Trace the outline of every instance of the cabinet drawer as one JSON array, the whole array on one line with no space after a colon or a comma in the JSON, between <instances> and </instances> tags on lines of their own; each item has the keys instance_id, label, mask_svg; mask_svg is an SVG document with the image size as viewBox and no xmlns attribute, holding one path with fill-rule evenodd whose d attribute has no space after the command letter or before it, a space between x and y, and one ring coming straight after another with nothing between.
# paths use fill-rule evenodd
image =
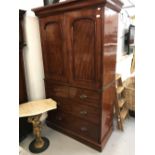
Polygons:
<instances>
[{"instance_id":1,"label":"cabinet drawer","mask_svg":"<svg viewBox=\"0 0 155 155\"><path fill-rule=\"evenodd\" d=\"M50 97L54 96L59 97L68 98L68 87L65 86L52 84L53 85L48 84L48 82L45 82L46 92L46 97Z\"/></svg>"},{"instance_id":2,"label":"cabinet drawer","mask_svg":"<svg viewBox=\"0 0 155 155\"><path fill-rule=\"evenodd\" d=\"M81 136L82 136L84 137L95 141L98 142L99 136L99 128L98 126L88 122L88 121L83 120L76 118L75 119L73 123L72 130L77 133Z\"/></svg>"},{"instance_id":3,"label":"cabinet drawer","mask_svg":"<svg viewBox=\"0 0 155 155\"><path fill-rule=\"evenodd\" d=\"M57 109L60 110L67 112L71 112L72 111L72 107L70 101L69 103L68 99L59 98L54 96L52 96L52 100L53 98L57 103Z\"/></svg>"},{"instance_id":4,"label":"cabinet drawer","mask_svg":"<svg viewBox=\"0 0 155 155\"><path fill-rule=\"evenodd\" d=\"M70 99L73 99L78 101L83 102L91 103L92 106L94 106L98 107L99 103L98 101L100 101L100 93L96 92L97 91L92 91L84 89L80 89L71 87L69 89L69 95Z\"/></svg>"},{"instance_id":5,"label":"cabinet drawer","mask_svg":"<svg viewBox=\"0 0 155 155\"><path fill-rule=\"evenodd\" d=\"M80 119L69 114L65 113L61 111L59 111L54 115L50 115L50 118L52 122L64 128L76 133L77 134L86 138L93 140L98 141L98 136L99 138L98 132L99 134L99 130L98 126L95 125L91 123L89 123L86 121Z\"/></svg>"},{"instance_id":6,"label":"cabinet drawer","mask_svg":"<svg viewBox=\"0 0 155 155\"><path fill-rule=\"evenodd\" d=\"M65 113L60 110L57 109L56 111L49 113L48 117L48 121L52 121L51 122L56 124L62 127L67 129L71 129L72 127L72 122L74 122L74 120L72 116L70 116L70 114Z\"/></svg>"},{"instance_id":7,"label":"cabinet drawer","mask_svg":"<svg viewBox=\"0 0 155 155\"><path fill-rule=\"evenodd\" d=\"M74 102L72 105L72 111L73 115L74 115L81 118L85 120L87 120L93 123L98 124L99 124L99 116L100 112L98 108L93 107L81 104Z\"/></svg>"}]
</instances>

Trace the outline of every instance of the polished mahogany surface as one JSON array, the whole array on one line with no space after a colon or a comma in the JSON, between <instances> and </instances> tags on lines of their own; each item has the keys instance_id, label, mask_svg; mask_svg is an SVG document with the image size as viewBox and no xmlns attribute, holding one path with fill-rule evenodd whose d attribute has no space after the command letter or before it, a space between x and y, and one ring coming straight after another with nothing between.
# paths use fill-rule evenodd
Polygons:
<instances>
[{"instance_id":1,"label":"polished mahogany surface","mask_svg":"<svg viewBox=\"0 0 155 155\"><path fill-rule=\"evenodd\" d=\"M55 81L67 82L67 61L68 63L67 58L64 42L63 23L63 15L54 15L40 20L41 24L41 28L43 41L42 40L44 54L43 54L45 73L45 79L47 79Z\"/></svg>"},{"instance_id":2,"label":"polished mahogany surface","mask_svg":"<svg viewBox=\"0 0 155 155\"><path fill-rule=\"evenodd\" d=\"M120 11L123 4L121 1L117 0L71 0L63 2L50 5L43 7L32 9L38 17L42 18L43 17L50 16L52 14L57 14L70 11L74 10L78 10L79 8L79 10L83 8L89 8L87 7L97 6L104 7L106 5L113 10L116 10L114 11L118 12Z\"/></svg>"},{"instance_id":3,"label":"polished mahogany surface","mask_svg":"<svg viewBox=\"0 0 155 155\"><path fill-rule=\"evenodd\" d=\"M100 27L99 23L97 22L96 13L96 8L92 9L88 9L73 11L70 12L65 14L65 30L68 32L66 36L66 40L67 50L69 53L69 69L70 73L69 80L72 85L72 86L79 87L83 87L93 89L97 89L100 81L101 81L100 70L100 65L101 45L98 44L101 42L97 41L102 38L99 36L95 33L99 31Z\"/></svg>"},{"instance_id":4,"label":"polished mahogany surface","mask_svg":"<svg viewBox=\"0 0 155 155\"><path fill-rule=\"evenodd\" d=\"M121 9L122 3L117 0L84 0L82 1L73 0L39 8L33 10L39 18L43 59L44 63L46 98L50 97L57 101L58 105L57 110L49 112L47 120L47 125L72 137L98 150L102 150L112 132L113 108L115 85L115 66L116 60L118 13Z\"/></svg>"},{"instance_id":5,"label":"polished mahogany surface","mask_svg":"<svg viewBox=\"0 0 155 155\"><path fill-rule=\"evenodd\" d=\"M118 22L118 13L106 7L105 6L104 19L104 31L103 33L104 37L103 48L104 52L103 56L104 66L103 71L104 75L104 85L105 85L113 81L114 81L115 77L115 72L116 56L117 44L117 40Z\"/></svg>"},{"instance_id":6,"label":"polished mahogany surface","mask_svg":"<svg viewBox=\"0 0 155 155\"><path fill-rule=\"evenodd\" d=\"M118 21L118 13L112 10L107 7L105 7L104 15L104 19L103 24L104 22L104 27L103 32L104 40L102 44L103 48L103 63L104 61L103 70L103 87L109 85L109 89L108 87L102 94L102 115L101 137L101 143L104 139L104 137L108 132L112 125L113 115L113 105L115 98L114 99L115 89L115 77L116 59L117 43L117 39Z\"/></svg>"}]
</instances>

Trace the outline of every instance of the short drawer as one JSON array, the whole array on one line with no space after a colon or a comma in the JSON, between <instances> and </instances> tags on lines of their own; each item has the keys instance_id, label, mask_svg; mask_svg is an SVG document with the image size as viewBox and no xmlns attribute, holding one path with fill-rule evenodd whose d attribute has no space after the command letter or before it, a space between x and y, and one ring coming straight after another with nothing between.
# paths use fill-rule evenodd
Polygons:
<instances>
[{"instance_id":1,"label":"short drawer","mask_svg":"<svg viewBox=\"0 0 155 155\"><path fill-rule=\"evenodd\" d=\"M68 87L66 86L58 85L54 84L52 85L48 85L48 83L45 83L46 91L46 97L50 97L54 96L59 97L68 98Z\"/></svg>"},{"instance_id":2,"label":"short drawer","mask_svg":"<svg viewBox=\"0 0 155 155\"><path fill-rule=\"evenodd\" d=\"M65 98L55 97L57 96L52 96L51 98L57 102L57 110L61 110L67 112L69 112L69 114L72 110L71 102L69 102L69 100Z\"/></svg>"},{"instance_id":3,"label":"short drawer","mask_svg":"<svg viewBox=\"0 0 155 155\"><path fill-rule=\"evenodd\" d=\"M98 107L99 106L100 96L101 98L100 94L101 95L99 92L91 90L82 89L70 87L69 90L69 98L72 99L82 102L91 103L92 106L94 106Z\"/></svg>"},{"instance_id":4,"label":"short drawer","mask_svg":"<svg viewBox=\"0 0 155 155\"><path fill-rule=\"evenodd\" d=\"M72 111L70 112L74 113L72 114L83 119L91 122L97 124L99 124L100 120L99 121L100 110L101 109L97 108L86 105L74 102L72 104Z\"/></svg>"},{"instance_id":5,"label":"short drawer","mask_svg":"<svg viewBox=\"0 0 155 155\"><path fill-rule=\"evenodd\" d=\"M69 114L66 113L62 111L57 109L55 112L49 114L48 121L49 121L58 125L64 128L71 129L72 127L72 122L74 122L74 121L73 117Z\"/></svg>"}]
</instances>

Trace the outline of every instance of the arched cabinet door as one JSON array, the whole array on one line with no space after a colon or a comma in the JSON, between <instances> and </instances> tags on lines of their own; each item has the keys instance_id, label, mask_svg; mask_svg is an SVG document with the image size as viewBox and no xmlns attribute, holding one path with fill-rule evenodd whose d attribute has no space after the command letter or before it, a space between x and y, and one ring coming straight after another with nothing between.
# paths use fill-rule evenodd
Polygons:
<instances>
[{"instance_id":1,"label":"arched cabinet door","mask_svg":"<svg viewBox=\"0 0 155 155\"><path fill-rule=\"evenodd\" d=\"M67 37L67 48L69 52L69 58L70 82L73 86L78 86L88 88L95 88L99 87L100 81L101 67L100 69L101 55L101 19L97 18L96 17L96 9L90 9L88 10L83 10L70 12L65 14L65 25Z\"/></svg>"},{"instance_id":2,"label":"arched cabinet door","mask_svg":"<svg viewBox=\"0 0 155 155\"><path fill-rule=\"evenodd\" d=\"M67 82L67 55L65 45L65 41L63 29L64 24L63 15L57 15L55 16L51 16L41 19L40 20L40 24L42 43L42 49L44 66L45 78L45 80L49 81L62 82Z\"/></svg>"}]
</instances>

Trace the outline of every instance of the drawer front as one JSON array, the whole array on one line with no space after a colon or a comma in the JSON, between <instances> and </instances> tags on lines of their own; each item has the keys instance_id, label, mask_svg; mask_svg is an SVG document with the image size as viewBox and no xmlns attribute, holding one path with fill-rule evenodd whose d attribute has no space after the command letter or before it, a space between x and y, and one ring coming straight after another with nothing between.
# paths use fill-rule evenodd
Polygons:
<instances>
[{"instance_id":1,"label":"drawer front","mask_svg":"<svg viewBox=\"0 0 155 155\"><path fill-rule=\"evenodd\" d=\"M91 122L97 124L99 124L99 116L100 112L98 108L93 107L82 104L81 104L74 102L72 104L72 111L73 115L74 115L83 119Z\"/></svg>"},{"instance_id":2,"label":"drawer front","mask_svg":"<svg viewBox=\"0 0 155 155\"><path fill-rule=\"evenodd\" d=\"M75 118L75 121L73 123L73 129L71 129L77 133L79 133L79 135L84 136L84 137L95 141L98 142L99 138L99 130L98 126L88 122L88 121L83 120Z\"/></svg>"},{"instance_id":3,"label":"drawer front","mask_svg":"<svg viewBox=\"0 0 155 155\"><path fill-rule=\"evenodd\" d=\"M46 97L50 97L55 96L57 97L68 98L68 87L66 86L58 85L54 84L50 85L46 82L45 81L46 93Z\"/></svg>"},{"instance_id":4,"label":"drawer front","mask_svg":"<svg viewBox=\"0 0 155 155\"><path fill-rule=\"evenodd\" d=\"M89 123L86 121L80 119L69 114L65 113L61 111L56 111L58 112L54 115L50 115L50 119L51 117L52 122L62 127L72 131L73 132L74 132L79 135L92 140L98 141L99 135L99 130L98 126L91 123Z\"/></svg>"},{"instance_id":5,"label":"drawer front","mask_svg":"<svg viewBox=\"0 0 155 155\"><path fill-rule=\"evenodd\" d=\"M72 122L74 122L74 120L72 116L70 116L70 114L65 113L60 110L57 109L56 111L52 112L49 113L48 117L48 121L49 121L58 125L66 129L67 129L71 130L72 128Z\"/></svg>"},{"instance_id":6,"label":"drawer front","mask_svg":"<svg viewBox=\"0 0 155 155\"><path fill-rule=\"evenodd\" d=\"M60 110L67 112L69 112L69 114L72 110L72 106L68 99L64 99L53 96L53 98L57 103L57 109Z\"/></svg>"},{"instance_id":7,"label":"drawer front","mask_svg":"<svg viewBox=\"0 0 155 155\"><path fill-rule=\"evenodd\" d=\"M99 106L100 96L101 94L95 91L85 90L87 89L81 89L70 87L69 90L69 98L72 99L82 102L85 102L89 104L91 103L91 105L97 107Z\"/></svg>"}]
</instances>

